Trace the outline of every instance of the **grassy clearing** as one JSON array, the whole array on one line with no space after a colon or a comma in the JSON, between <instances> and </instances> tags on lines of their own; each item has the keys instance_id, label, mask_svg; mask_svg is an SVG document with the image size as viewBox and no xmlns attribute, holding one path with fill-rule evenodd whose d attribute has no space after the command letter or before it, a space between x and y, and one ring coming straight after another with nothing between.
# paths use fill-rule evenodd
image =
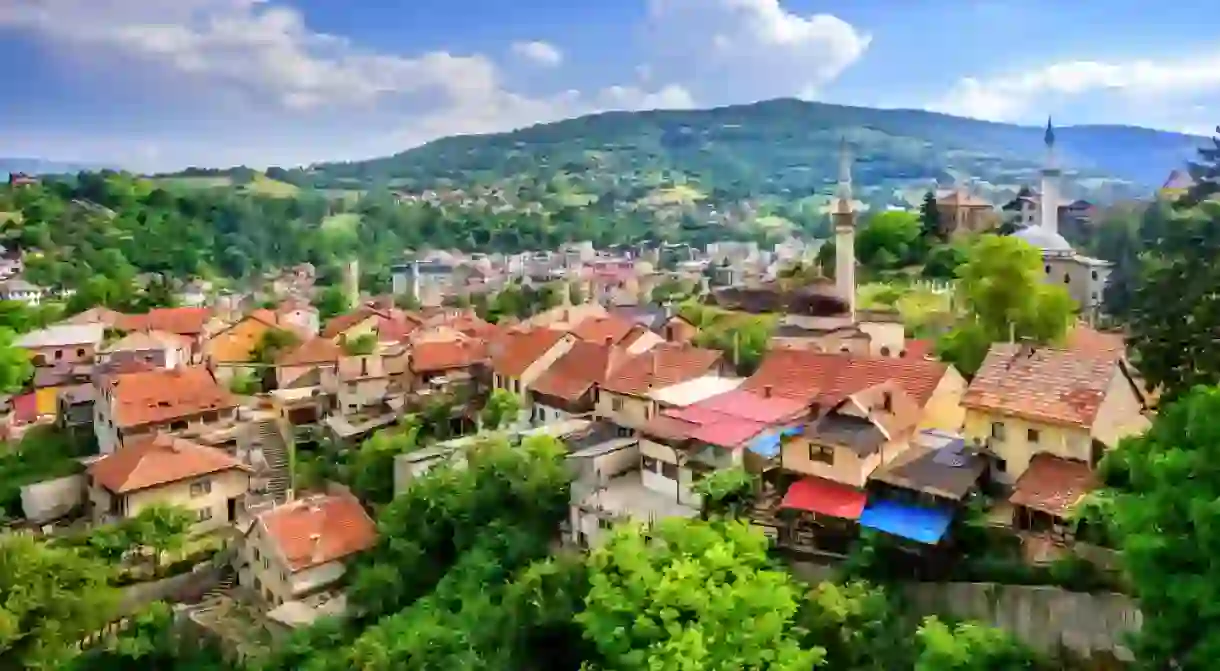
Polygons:
<instances>
[{"instance_id":1,"label":"grassy clearing","mask_svg":"<svg viewBox=\"0 0 1220 671\"><path fill-rule=\"evenodd\" d=\"M655 206L676 205L693 203L705 199L706 195L696 188L682 184L670 187L657 189L644 199L647 204Z\"/></svg>"},{"instance_id":2,"label":"grassy clearing","mask_svg":"<svg viewBox=\"0 0 1220 671\"><path fill-rule=\"evenodd\" d=\"M361 215L357 213L341 213L326 217L321 223L321 227L328 232L349 232L354 231L361 221Z\"/></svg>"},{"instance_id":3,"label":"grassy clearing","mask_svg":"<svg viewBox=\"0 0 1220 671\"><path fill-rule=\"evenodd\" d=\"M366 191L357 189L322 189L318 192L328 199L333 200L340 200L349 203L354 203L366 194Z\"/></svg>"},{"instance_id":4,"label":"grassy clearing","mask_svg":"<svg viewBox=\"0 0 1220 671\"><path fill-rule=\"evenodd\" d=\"M196 177L173 177L157 178L153 180L156 184L165 188L200 189L208 189L228 187L233 185L232 178L225 176L200 176Z\"/></svg>"},{"instance_id":5,"label":"grassy clearing","mask_svg":"<svg viewBox=\"0 0 1220 671\"><path fill-rule=\"evenodd\" d=\"M920 285L895 282L875 282L862 285L857 289L857 305L863 309L892 309L898 312L906 329L912 333L920 333L932 325L945 322L950 318L952 306L951 294L947 292L938 292Z\"/></svg>"},{"instance_id":6,"label":"grassy clearing","mask_svg":"<svg viewBox=\"0 0 1220 671\"><path fill-rule=\"evenodd\" d=\"M268 178L263 175L256 175L252 182L242 187L242 190L248 193L278 198L291 198L297 196L301 189L295 185Z\"/></svg>"}]
</instances>

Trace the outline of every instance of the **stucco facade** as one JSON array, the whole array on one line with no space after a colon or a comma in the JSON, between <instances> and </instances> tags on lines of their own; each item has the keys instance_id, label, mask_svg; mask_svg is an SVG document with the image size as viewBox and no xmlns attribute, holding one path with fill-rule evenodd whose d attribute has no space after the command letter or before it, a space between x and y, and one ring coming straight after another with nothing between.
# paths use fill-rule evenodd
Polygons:
<instances>
[{"instance_id":1,"label":"stucco facade","mask_svg":"<svg viewBox=\"0 0 1220 671\"><path fill-rule=\"evenodd\" d=\"M161 504L181 506L195 512L198 520L192 529L193 533L202 533L222 528L234 522L249 484L249 473L238 468L194 478L181 480L150 488L115 495L94 481L89 484L89 496L95 522L101 522L111 518L126 519L138 515L140 511L152 505Z\"/></svg>"},{"instance_id":2,"label":"stucco facade","mask_svg":"<svg viewBox=\"0 0 1220 671\"><path fill-rule=\"evenodd\" d=\"M239 584L256 591L267 603L278 606L285 602L323 589L335 583L345 575L347 569L345 561L336 560L294 572L290 571L275 544L260 525L255 524L247 535L241 549L242 566L238 573Z\"/></svg>"}]
</instances>

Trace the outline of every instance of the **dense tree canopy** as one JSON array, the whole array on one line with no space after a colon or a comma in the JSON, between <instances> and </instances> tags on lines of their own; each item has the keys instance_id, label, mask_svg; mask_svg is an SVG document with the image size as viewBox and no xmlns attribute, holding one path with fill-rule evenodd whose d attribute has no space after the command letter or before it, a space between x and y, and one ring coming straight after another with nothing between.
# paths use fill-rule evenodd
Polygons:
<instances>
[{"instance_id":1,"label":"dense tree canopy","mask_svg":"<svg viewBox=\"0 0 1220 671\"><path fill-rule=\"evenodd\" d=\"M1037 343L1053 343L1064 336L1074 317L1076 307L1065 288L1043 282L1043 264L1039 250L1020 239L1007 236L983 235L971 246L966 263L958 268L957 293L965 313L954 328L938 342L938 352L965 374L972 375L981 364L990 345L995 342L1024 339Z\"/></svg>"},{"instance_id":2,"label":"dense tree canopy","mask_svg":"<svg viewBox=\"0 0 1220 671\"><path fill-rule=\"evenodd\" d=\"M1220 296L1215 289L1220 283L1220 219L1220 203L1206 202L1197 208L1177 212L1160 230L1143 232L1151 239L1131 301L1128 342L1140 371L1153 388L1160 388L1164 398L1174 398L1199 384L1212 385L1220 383L1220 349L1216 348L1215 335L1220 326Z\"/></svg>"}]
</instances>

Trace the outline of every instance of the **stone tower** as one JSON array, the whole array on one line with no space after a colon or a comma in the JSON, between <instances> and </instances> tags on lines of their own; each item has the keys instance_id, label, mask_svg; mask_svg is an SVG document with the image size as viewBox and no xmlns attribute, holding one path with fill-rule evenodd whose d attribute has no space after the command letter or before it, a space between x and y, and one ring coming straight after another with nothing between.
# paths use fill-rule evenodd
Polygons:
<instances>
[{"instance_id":1,"label":"stone tower","mask_svg":"<svg viewBox=\"0 0 1220 671\"><path fill-rule=\"evenodd\" d=\"M343 288L350 307L354 308L359 305L360 300L359 277L359 271L358 262L354 257L345 264L343 280Z\"/></svg>"},{"instance_id":2,"label":"stone tower","mask_svg":"<svg viewBox=\"0 0 1220 671\"><path fill-rule=\"evenodd\" d=\"M1046 232L1058 234L1059 179L1062 171L1058 168L1055 152L1055 135L1051 119L1049 117L1044 135L1045 153L1044 165L1041 171L1041 184L1039 224Z\"/></svg>"},{"instance_id":3,"label":"stone tower","mask_svg":"<svg viewBox=\"0 0 1220 671\"><path fill-rule=\"evenodd\" d=\"M837 293L848 305L850 317L854 323L856 311L856 284L855 280L856 262L854 251L854 241L856 224L851 181L851 166L852 158L845 138L842 139L839 150L839 175L835 202L832 207L831 215L835 239L836 258L835 265L835 278Z\"/></svg>"}]
</instances>

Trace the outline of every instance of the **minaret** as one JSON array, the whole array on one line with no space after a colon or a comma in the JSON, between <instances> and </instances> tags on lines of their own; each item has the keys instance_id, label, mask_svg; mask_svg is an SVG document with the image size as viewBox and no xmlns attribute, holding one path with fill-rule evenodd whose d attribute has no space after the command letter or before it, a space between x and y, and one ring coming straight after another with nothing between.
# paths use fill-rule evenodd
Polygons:
<instances>
[{"instance_id":1,"label":"minaret","mask_svg":"<svg viewBox=\"0 0 1220 671\"><path fill-rule=\"evenodd\" d=\"M1044 142L1046 150L1044 165L1041 171L1041 183L1039 224L1046 232L1057 233L1058 221L1059 189L1059 179L1061 172L1058 167L1055 152L1055 135L1051 119L1048 117L1044 138Z\"/></svg>"},{"instance_id":2,"label":"minaret","mask_svg":"<svg viewBox=\"0 0 1220 671\"><path fill-rule=\"evenodd\" d=\"M856 285L855 280L856 260L854 252L854 235L856 225L851 182L851 154L845 138L840 142L839 157L839 178L835 202L831 215L836 247L835 277L837 293L847 303L851 319L854 324L856 312Z\"/></svg>"},{"instance_id":3,"label":"minaret","mask_svg":"<svg viewBox=\"0 0 1220 671\"><path fill-rule=\"evenodd\" d=\"M359 272L358 261L352 257L345 266L343 288L349 303L349 309L355 309L359 304Z\"/></svg>"}]
</instances>

